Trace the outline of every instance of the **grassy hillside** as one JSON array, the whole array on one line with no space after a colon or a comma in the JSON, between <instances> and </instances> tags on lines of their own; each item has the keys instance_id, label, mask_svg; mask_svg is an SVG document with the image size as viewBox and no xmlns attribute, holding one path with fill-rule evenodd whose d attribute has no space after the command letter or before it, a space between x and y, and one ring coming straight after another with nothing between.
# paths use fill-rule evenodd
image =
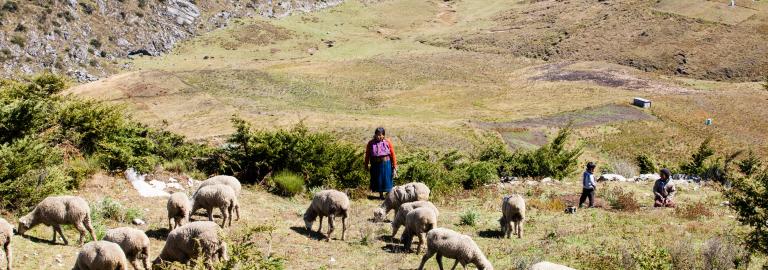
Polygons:
<instances>
[{"instance_id":1,"label":"grassy hillside","mask_svg":"<svg viewBox=\"0 0 768 270\"><path fill-rule=\"evenodd\" d=\"M498 133L514 147L527 147L542 143L553 130L568 123L559 114L577 115L584 123L577 127L588 146L586 158L599 160L632 159L638 153L654 153L660 159L674 163L686 157L705 137L713 137L715 144L725 152L747 148L766 154L765 123L768 112L757 105L768 96L758 83L729 83L663 76L601 61L559 61L567 58L538 59L519 57L512 53L489 53L482 50L455 50L432 42L444 37L461 37L462 42L473 42L478 31L495 38L512 38L508 32L487 32L498 26L504 14L532 12L536 10L555 16L557 10L567 12L560 2L514 3L499 1L484 3L397 0L378 2L350 1L331 9L277 20L243 19L230 26L184 43L171 54L161 57L131 61L134 71L74 88L71 93L129 104L139 119L156 126L163 126L192 138L209 138L233 132L228 120L235 113L266 128L283 127L302 121L311 128L331 131L352 142L364 142L374 126L387 126L401 148L424 147L471 149L477 142L479 134L489 130ZM652 109L643 111L626 106L635 95L649 98L654 102ZM608 12L618 7L611 5L594 5L577 1L568 5ZM552 29L522 23L534 35L544 35ZM639 1L623 10L634 12L651 8L648 3ZM610 31L586 27L592 34L629 32L620 28ZM524 44L537 38L514 38L515 44ZM593 55L620 57L612 50ZM600 110L604 106L625 106L622 110ZM714 118L714 126L703 126L705 118ZM648 48L667 43L648 40ZM601 27L632 25L616 22ZM704 27L725 27L718 24L704 23ZM662 16L655 12L647 11L646 16ZM600 45L582 45L589 48L605 48ZM521 15L515 18L541 18ZM654 54L667 49L653 49ZM405 9L408 16L398 14ZM660 61L667 58L652 56Z\"/></svg>"}]
</instances>

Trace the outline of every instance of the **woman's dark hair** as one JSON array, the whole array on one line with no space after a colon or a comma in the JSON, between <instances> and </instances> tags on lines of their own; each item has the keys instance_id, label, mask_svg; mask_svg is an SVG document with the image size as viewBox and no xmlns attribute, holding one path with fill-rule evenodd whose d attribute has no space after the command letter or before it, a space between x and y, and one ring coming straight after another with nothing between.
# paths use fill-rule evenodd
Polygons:
<instances>
[{"instance_id":1,"label":"woman's dark hair","mask_svg":"<svg viewBox=\"0 0 768 270\"><path fill-rule=\"evenodd\" d=\"M385 129L382 127L377 127L374 133L374 135L379 135L379 134L383 135L387 135L385 133Z\"/></svg>"},{"instance_id":2,"label":"woman's dark hair","mask_svg":"<svg viewBox=\"0 0 768 270\"><path fill-rule=\"evenodd\" d=\"M666 178L666 179L670 179L671 177L671 173L669 169L665 168L664 168L660 170L660 174L668 176Z\"/></svg>"}]
</instances>

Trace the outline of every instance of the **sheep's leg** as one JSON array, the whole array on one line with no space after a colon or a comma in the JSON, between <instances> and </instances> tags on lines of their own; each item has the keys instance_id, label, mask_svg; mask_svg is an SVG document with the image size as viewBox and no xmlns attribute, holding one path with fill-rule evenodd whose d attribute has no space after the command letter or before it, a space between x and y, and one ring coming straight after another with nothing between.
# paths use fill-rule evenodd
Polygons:
<instances>
[{"instance_id":1,"label":"sheep's leg","mask_svg":"<svg viewBox=\"0 0 768 270\"><path fill-rule=\"evenodd\" d=\"M343 224L342 236L341 240L344 241L345 239L346 223L346 216L342 217L342 226Z\"/></svg>"},{"instance_id":2,"label":"sheep's leg","mask_svg":"<svg viewBox=\"0 0 768 270\"><path fill-rule=\"evenodd\" d=\"M138 258L134 258L130 260L130 263L133 268L133 269L138 270L140 270L141 269L138 264Z\"/></svg>"},{"instance_id":3,"label":"sheep's leg","mask_svg":"<svg viewBox=\"0 0 768 270\"><path fill-rule=\"evenodd\" d=\"M237 217L237 219L235 220L239 221L240 219L239 204L235 205L235 209L234 207Z\"/></svg>"},{"instance_id":4,"label":"sheep's leg","mask_svg":"<svg viewBox=\"0 0 768 270\"><path fill-rule=\"evenodd\" d=\"M97 241L96 236L93 229L92 222L91 214L87 212L86 217L83 222L84 225L87 230L92 238L93 241Z\"/></svg>"},{"instance_id":5,"label":"sheep's leg","mask_svg":"<svg viewBox=\"0 0 768 270\"><path fill-rule=\"evenodd\" d=\"M86 231L85 226L81 223L75 223L75 228L79 231L80 235L79 241L79 245L82 245L85 237ZM94 237L93 241L97 241L98 240Z\"/></svg>"},{"instance_id":6,"label":"sheep's leg","mask_svg":"<svg viewBox=\"0 0 768 270\"><path fill-rule=\"evenodd\" d=\"M237 205L233 203L229 206L228 210L229 222L229 227L233 226L231 224L234 210L236 206Z\"/></svg>"},{"instance_id":7,"label":"sheep's leg","mask_svg":"<svg viewBox=\"0 0 768 270\"><path fill-rule=\"evenodd\" d=\"M328 242L329 241L334 230L335 229L334 224L334 214L330 214L328 217L329 228L327 238Z\"/></svg>"},{"instance_id":8,"label":"sheep's leg","mask_svg":"<svg viewBox=\"0 0 768 270\"><path fill-rule=\"evenodd\" d=\"M224 206L219 208L220 211L222 216L222 228L226 228L227 221L228 215L226 207L225 208ZM231 226L231 223L230 224Z\"/></svg>"},{"instance_id":9,"label":"sheep's leg","mask_svg":"<svg viewBox=\"0 0 768 270\"><path fill-rule=\"evenodd\" d=\"M418 270L423 270L423 268L425 264L431 257L435 255L435 251L434 253L431 249L427 248L427 250L424 256L423 256L420 264ZM440 265L440 269L442 270L441 257L441 256L439 253L437 256L438 264Z\"/></svg>"},{"instance_id":10,"label":"sheep's leg","mask_svg":"<svg viewBox=\"0 0 768 270\"><path fill-rule=\"evenodd\" d=\"M213 209L211 206L210 208L206 208L207 213L209 221L213 221L214 220L213 217Z\"/></svg>"},{"instance_id":11,"label":"sheep's leg","mask_svg":"<svg viewBox=\"0 0 768 270\"><path fill-rule=\"evenodd\" d=\"M173 223L175 223L176 218L174 217L169 217L168 221L169 223L169 230L173 230Z\"/></svg>"},{"instance_id":12,"label":"sheep's leg","mask_svg":"<svg viewBox=\"0 0 768 270\"><path fill-rule=\"evenodd\" d=\"M316 232L321 233L322 233L322 226L323 216L321 215L317 216L319 217L319 224L318 231Z\"/></svg>"},{"instance_id":13,"label":"sheep's leg","mask_svg":"<svg viewBox=\"0 0 768 270\"><path fill-rule=\"evenodd\" d=\"M419 243L417 247L417 252L415 253L419 254L421 251L423 242L424 242L423 234L421 233L418 234L419 242Z\"/></svg>"},{"instance_id":14,"label":"sheep's leg","mask_svg":"<svg viewBox=\"0 0 768 270\"><path fill-rule=\"evenodd\" d=\"M12 260L12 252L10 244L10 238L9 241L5 243L4 247L4 251L6 256L7 270L11 270Z\"/></svg>"},{"instance_id":15,"label":"sheep's leg","mask_svg":"<svg viewBox=\"0 0 768 270\"><path fill-rule=\"evenodd\" d=\"M392 228L393 226L393 231L391 237L392 240L394 241L396 235L399 230L400 226L395 226L393 222Z\"/></svg>"},{"instance_id":16,"label":"sheep's leg","mask_svg":"<svg viewBox=\"0 0 768 270\"><path fill-rule=\"evenodd\" d=\"M451 269L451 270L455 270L456 266L458 265L459 261L460 260L456 259L454 264L452 268ZM464 267L463 263L462 266ZM440 269L442 270L442 268Z\"/></svg>"},{"instance_id":17,"label":"sheep's leg","mask_svg":"<svg viewBox=\"0 0 768 270\"><path fill-rule=\"evenodd\" d=\"M68 245L68 241L64 235L59 224L55 224L57 225L54 225L54 229L61 237L64 243L64 245ZM53 241L55 244L55 232L54 235L54 241Z\"/></svg>"},{"instance_id":18,"label":"sheep's leg","mask_svg":"<svg viewBox=\"0 0 768 270\"><path fill-rule=\"evenodd\" d=\"M518 238L520 238L521 239L523 235L523 229L524 225L523 221L521 221L516 224L518 232L517 235L518 233Z\"/></svg>"}]
</instances>

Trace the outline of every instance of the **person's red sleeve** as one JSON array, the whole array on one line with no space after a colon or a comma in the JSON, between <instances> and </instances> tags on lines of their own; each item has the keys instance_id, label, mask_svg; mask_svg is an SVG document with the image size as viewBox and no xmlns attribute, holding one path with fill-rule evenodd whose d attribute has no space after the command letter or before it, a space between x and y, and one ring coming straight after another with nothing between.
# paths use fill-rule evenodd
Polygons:
<instances>
[{"instance_id":1,"label":"person's red sleeve","mask_svg":"<svg viewBox=\"0 0 768 270\"><path fill-rule=\"evenodd\" d=\"M397 167L396 155L395 154L394 148L392 142L388 139L387 138L387 142L389 146L390 150L390 152L392 163L393 168L396 167Z\"/></svg>"},{"instance_id":2,"label":"person's red sleeve","mask_svg":"<svg viewBox=\"0 0 768 270\"><path fill-rule=\"evenodd\" d=\"M366 167L367 168L370 162L370 158L371 152L370 154L371 148L371 144L369 141L366 145L365 155L364 160L364 164Z\"/></svg>"}]
</instances>

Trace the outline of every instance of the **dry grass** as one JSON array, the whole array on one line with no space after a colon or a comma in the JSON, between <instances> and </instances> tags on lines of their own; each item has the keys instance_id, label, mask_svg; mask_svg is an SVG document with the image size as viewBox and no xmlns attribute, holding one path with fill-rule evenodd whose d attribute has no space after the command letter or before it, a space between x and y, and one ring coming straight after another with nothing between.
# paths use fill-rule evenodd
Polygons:
<instances>
[{"instance_id":1,"label":"dry grass","mask_svg":"<svg viewBox=\"0 0 768 270\"><path fill-rule=\"evenodd\" d=\"M641 196L642 207L635 213L603 210L598 208L581 210L574 215L563 214L562 209L545 210L529 206L524 239L500 239L501 232L497 221L500 216L499 202L502 195L516 192L524 195L529 202L535 200L527 191L558 197L578 193L580 189L577 183L568 181L564 183L532 186L520 185L507 185L463 193L435 202L441 213L438 224L472 236L497 269L512 269L541 260L558 262L580 269L600 269L601 265L620 266L622 250L636 252L635 247L625 243L640 243L644 245L672 249L669 236L676 238L686 236L690 245L701 246L715 236L741 230L726 207L714 207L712 216L703 216L697 221L691 221L677 216L671 209L651 209L652 195L643 195L650 190L652 183L611 184L605 189L617 186ZM394 253L387 237L391 233L389 224L371 222L372 211L380 202L363 198L353 200L346 241L338 240L340 231L336 231L331 242L320 241L315 233L305 233L301 216L310 200L304 197L284 198L270 194L258 187L247 187L242 194L241 203L243 219L234 222L230 234L236 234L248 227L273 226L277 229L271 235L270 246L262 246L259 252L286 259L286 269L313 269L324 268L375 269L386 267L412 269L418 265L421 256L416 254ZM148 225L139 227L154 236L151 240L151 256L155 257L163 246L162 237L167 234L164 204L164 200L139 198L124 179L96 176L80 193L93 203L108 195L124 204L144 209ZM14 237L14 251L17 256L17 269L69 269L75 260L77 247L55 245ZM680 191L678 204L684 205L705 198L712 201L721 199L719 193L708 188ZM474 226L459 226L464 209L473 209L476 213ZM50 228L40 227L28 233L33 237L47 239L50 235ZM73 228L67 228L64 233L71 239L77 236ZM681 224L696 222L696 230L691 230ZM426 267L437 269L433 259ZM108 227L127 226L108 222ZM712 248L713 252L721 250Z\"/></svg>"}]
</instances>

